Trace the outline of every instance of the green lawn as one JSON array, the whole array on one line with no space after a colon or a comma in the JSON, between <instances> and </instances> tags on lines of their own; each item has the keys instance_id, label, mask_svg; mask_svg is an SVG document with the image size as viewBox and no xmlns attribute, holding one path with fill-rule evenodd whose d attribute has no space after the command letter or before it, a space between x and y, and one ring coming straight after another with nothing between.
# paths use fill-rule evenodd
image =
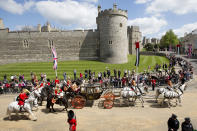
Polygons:
<instances>
[{"instance_id":1,"label":"green lawn","mask_svg":"<svg viewBox=\"0 0 197 131\"><path fill-rule=\"evenodd\" d=\"M84 70L86 69L90 69L94 72L95 71L97 76L97 72L102 72L108 68L113 72L113 69L120 69L123 75L123 73L124 69L130 70L135 69L136 71L136 67L134 66L135 60L136 59L135 55L129 55L128 58L129 58L129 62L125 64L107 64L102 62L94 61L81 60L79 61L68 61L58 62L58 68L57 73L58 71L58 77L63 80L63 73L66 72L72 79L73 77L73 70L76 69L77 71L77 77L81 71L84 75ZM9 80L11 75L15 75L24 74L26 79L30 79L30 73L31 71L35 73L39 77L41 73L45 73L47 74L47 78L55 79L55 71L52 69L53 65L52 61L51 62L47 62L27 63L18 63L12 64L0 65L0 80L2 80L4 75L7 74ZM154 67L156 63L161 64L164 62L168 63L168 59L164 57L154 56L145 56L141 55L140 57L140 61L139 72L141 72L145 69L150 65L152 69Z\"/></svg>"}]
</instances>

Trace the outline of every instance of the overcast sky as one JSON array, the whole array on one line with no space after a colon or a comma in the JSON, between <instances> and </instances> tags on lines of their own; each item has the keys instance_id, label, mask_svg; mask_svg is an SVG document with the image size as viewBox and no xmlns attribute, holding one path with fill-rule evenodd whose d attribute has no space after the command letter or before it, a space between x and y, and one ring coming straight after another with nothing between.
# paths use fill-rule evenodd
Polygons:
<instances>
[{"instance_id":1,"label":"overcast sky","mask_svg":"<svg viewBox=\"0 0 197 131\"><path fill-rule=\"evenodd\" d=\"M128 25L139 25L143 36L160 38L168 29L173 29L175 33L179 36L183 36L185 32L190 32L197 28L197 0L0 0L0 16L4 21L4 25L12 30L18 30L25 26L37 26L38 23L42 25L49 21L51 25L59 28L68 30L73 29L96 29L97 6L101 5L102 10L111 8L113 7L113 3L117 3L118 7L124 10L128 10Z\"/></svg>"}]
</instances>

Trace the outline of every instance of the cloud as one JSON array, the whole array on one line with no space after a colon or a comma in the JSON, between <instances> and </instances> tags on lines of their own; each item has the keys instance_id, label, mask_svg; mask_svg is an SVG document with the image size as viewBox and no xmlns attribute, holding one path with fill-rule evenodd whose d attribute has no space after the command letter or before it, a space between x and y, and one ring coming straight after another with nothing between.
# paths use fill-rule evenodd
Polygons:
<instances>
[{"instance_id":1,"label":"cloud","mask_svg":"<svg viewBox=\"0 0 197 131\"><path fill-rule=\"evenodd\" d=\"M154 17L145 17L143 18L137 18L133 20L128 20L128 25L133 25L140 26L140 29L142 33L144 36L149 35L153 35L160 32L162 28L166 26L167 25L167 21L163 19Z\"/></svg>"},{"instance_id":2,"label":"cloud","mask_svg":"<svg viewBox=\"0 0 197 131\"><path fill-rule=\"evenodd\" d=\"M31 1L25 1L25 3L23 4L17 3L13 0L0 0L0 8L6 11L14 14L18 14L20 15L24 13L25 11L30 9L34 4L34 2L30 0Z\"/></svg>"},{"instance_id":3,"label":"cloud","mask_svg":"<svg viewBox=\"0 0 197 131\"><path fill-rule=\"evenodd\" d=\"M153 0L136 0L135 3L138 4L144 4L149 2Z\"/></svg>"},{"instance_id":4,"label":"cloud","mask_svg":"<svg viewBox=\"0 0 197 131\"><path fill-rule=\"evenodd\" d=\"M15 25L15 30L20 31L37 31L37 27L36 26L22 25L17 25L16 27Z\"/></svg>"},{"instance_id":5,"label":"cloud","mask_svg":"<svg viewBox=\"0 0 197 131\"><path fill-rule=\"evenodd\" d=\"M194 23L186 24L179 28L173 30L177 36L178 35L179 37L183 37L185 32L189 33L193 31L193 30L197 28L197 22Z\"/></svg>"},{"instance_id":6,"label":"cloud","mask_svg":"<svg viewBox=\"0 0 197 131\"><path fill-rule=\"evenodd\" d=\"M197 1L197 0L153 0L150 4L149 2L147 9L146 7L146 12L149 13L153 14L157 13L156 14L164 12L166 12L170 11L176 14L181 15L193 12L197 12L197 7L196 9Z\"/></svg>"},{"instance_id":7,"label":"cloud","mask_svg":"<svg viewBox=\"0 0 197 131\"><path fill-rule=\"evenodd\" d=\"M97 0L82 0L80 1L91 2L89 3L93 2L91 3L97 3L99 1Z\"/></svg>"},{"instance_id":8,"label":"cloud","mask_svg":"<svg viewBox=\"0 0 197 131\"><path fill-rule=\"evenodd\" d=\"M97 7L93 4L86 2L80 2L72 0L67 0L63 1L41 1L36 3L36 8L39 13L48 20L50 21L54 21L60 24L68 26L72 26L75 28L80 28L78 27L85 28L95 28L96 26ZM95 0L90 0L93 1Z\"/></svg>"}]
</instances>

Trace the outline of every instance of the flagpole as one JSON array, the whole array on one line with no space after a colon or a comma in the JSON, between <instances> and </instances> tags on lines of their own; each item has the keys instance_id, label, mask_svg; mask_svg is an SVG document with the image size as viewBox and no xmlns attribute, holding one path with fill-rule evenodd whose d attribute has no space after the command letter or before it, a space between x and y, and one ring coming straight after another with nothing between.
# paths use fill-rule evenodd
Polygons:
<instances>
[{"instance_id":1,"label":"flagpole","mask_svg":"<svg viewBox=\"0 0 197 131\"><path fill-rule=\"evenodd\" d=\"M137 88L138 86L138 82L139 84L138 79L138 67L137 65L136 69L137 81Z\"/></svg>"},{"instance_id":2,"label":"flagpole","mask_svg":"<svg viewBox=\"0 0 197 131\"><path fill-rule=\"evenodd\" d=\"M56 76L57 78L57 69L55 70Z\"/></svg>"}]
</instances>

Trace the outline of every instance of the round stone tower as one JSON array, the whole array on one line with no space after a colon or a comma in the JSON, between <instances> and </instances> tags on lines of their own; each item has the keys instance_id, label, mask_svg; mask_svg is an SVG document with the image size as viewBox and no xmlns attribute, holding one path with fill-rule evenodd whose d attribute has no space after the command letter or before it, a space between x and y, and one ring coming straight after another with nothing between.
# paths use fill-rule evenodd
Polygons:
<instances>
[{"instance_id":1,"label":"round stone tower","mask_svg":"<svg viewBox=\"0 0 197 131\"><path fill-rule=\"evenodd\" d=\"M98 8L97 27L99 32L100 52L100 60L107 63L118 64L129 62L127 57L128 53L128 47L127 28L127 23L128 15L126 10L117 9L117 5L115 4L114 3L113 9L109 9L107 10L101 11L101 7L99 5Z\"/></svg>"}]
</instances>

